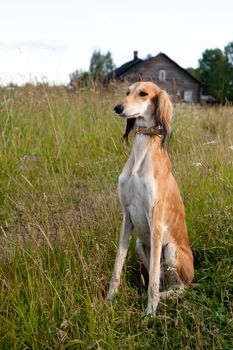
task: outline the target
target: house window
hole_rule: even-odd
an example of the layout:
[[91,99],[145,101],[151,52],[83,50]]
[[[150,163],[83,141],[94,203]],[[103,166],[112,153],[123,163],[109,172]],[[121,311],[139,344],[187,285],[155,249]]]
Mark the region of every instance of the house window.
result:
[[165,81],[166,79],[166,71],[164,70],[160,70],[159,73],[159,81]]
[[191,102],[192,102],[192,90],[185,90],[184,93],[184,101]]

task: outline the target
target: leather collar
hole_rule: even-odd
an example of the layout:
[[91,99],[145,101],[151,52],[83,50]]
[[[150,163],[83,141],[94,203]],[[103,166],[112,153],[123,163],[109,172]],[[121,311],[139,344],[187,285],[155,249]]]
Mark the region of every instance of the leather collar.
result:
[[150,136],[157,135],[157,136],[159,135],[163,135],[163,133],[164,133],[162,128],[160,128],[162,127],[157,125],[157,126],[148,127],[140,126],[136,126],[135,131],[135,133],[142,134]]

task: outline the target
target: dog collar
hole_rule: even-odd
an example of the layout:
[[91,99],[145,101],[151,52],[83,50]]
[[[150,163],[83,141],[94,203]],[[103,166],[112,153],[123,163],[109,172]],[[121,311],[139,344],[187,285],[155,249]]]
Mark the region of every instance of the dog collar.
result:
[[163,131],[162,127],[157,125],[157,126],[148,127],[140,126],[136,126],[135,131],[135,133],[147,135],[151,136],[154,135],[163,135]]

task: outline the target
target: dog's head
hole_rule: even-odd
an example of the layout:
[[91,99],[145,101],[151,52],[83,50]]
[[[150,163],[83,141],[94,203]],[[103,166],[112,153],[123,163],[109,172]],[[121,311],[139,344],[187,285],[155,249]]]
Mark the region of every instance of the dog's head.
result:
[[158,86],[151,82],[138,82],[130,86],[127,92],[127,95],[122,102],[114,107],[114,111],[120,116],[127,119],[126,128],[123,137],[126,141],[130,132],[134,126],[136,119],[139,118],[145,121],[146,125],[151,126],[160,126],[163,131],[163,136],[162,143],[164,143],[165,139],[171,137],[172,104],[167,94],[164,90],[161,90]]

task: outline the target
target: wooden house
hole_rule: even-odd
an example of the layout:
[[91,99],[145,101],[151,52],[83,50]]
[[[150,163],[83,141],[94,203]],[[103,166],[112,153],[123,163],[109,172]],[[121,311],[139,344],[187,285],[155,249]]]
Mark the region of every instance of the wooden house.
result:
[[162,53],[144,60],[138,58],[138,52],[134,50],[134,56],[132,60],[115,69],[110,77],[119,81],[126,81],[130,83],[138,81],[152,81],[168,92],[174,102],[178,102],[180,101],[194,103],[201,103],[202,83],[194,77],[186,70],[180,66],[166,55],[167,54]]

